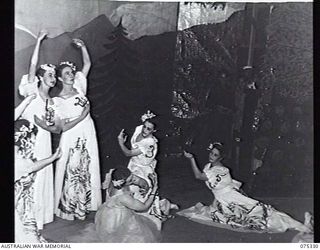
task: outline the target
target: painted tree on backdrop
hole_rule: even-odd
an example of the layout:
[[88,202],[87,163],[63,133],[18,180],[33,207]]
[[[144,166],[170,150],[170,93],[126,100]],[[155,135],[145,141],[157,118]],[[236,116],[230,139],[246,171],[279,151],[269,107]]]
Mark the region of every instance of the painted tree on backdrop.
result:
[[115,28],[108,36],[108,41],[104,46],[107,51],[105,55],[103,55],[92,69],[92,81],[96,81],[95,98],[96,105],[92,111],[98,118],[96,124],[99,133],[100,151],[102,163],[105,166],[107,160],[110,156],[117,155],[118,149],[117,142],[114,136],[119,132],[121,128],[125,127],[136,119],[135,114],[139,113],[139,101],[141,101],[138,93],[142,85],[140,74],[140,61],[137,53],[133,46],[133,41],[127,38],[128,33],[122,24],[122,19]]

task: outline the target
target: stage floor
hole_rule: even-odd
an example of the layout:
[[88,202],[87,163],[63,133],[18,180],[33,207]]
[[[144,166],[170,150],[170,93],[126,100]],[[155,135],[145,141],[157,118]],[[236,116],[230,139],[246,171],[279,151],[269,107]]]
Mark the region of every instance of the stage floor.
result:
[[[162,231],[162,242],[167,243],[190,243],[194,242],[201,243],[281,243],[291,242],[292,238],[298,233],[295,231],[289,231],[284,233],[272,234],[246,233],[241,233],[196,223],[191,221],[184,217],[177,216],[165,222]],[[157,165],[157,170],[159,178],[160,195],[179,205],[183,209],[195,205],[198,201],[207,205],[212,202],[213,196],[203,182],[194,179],[191,168],[188,163],[182,159],[164,159]],[[67,221],[56,217],[54,222],[44,225],[43,236],[50,242],[67,242],[67,236],[75,235],[89,223],[93,223],[95,212],[90,213],[85,221],[76,220],[74,221]],[[303,222],[304,218],[304,212],[309,211],[313,213],[313,197],[278,197],[275,193],[274,197],[253,197],[266,203],[270,204],[279,210],[287,213],[293,217]],[[264,188],[263,183],[254,186],[256,188]],[[252,194],[247,192],[250,196]]]

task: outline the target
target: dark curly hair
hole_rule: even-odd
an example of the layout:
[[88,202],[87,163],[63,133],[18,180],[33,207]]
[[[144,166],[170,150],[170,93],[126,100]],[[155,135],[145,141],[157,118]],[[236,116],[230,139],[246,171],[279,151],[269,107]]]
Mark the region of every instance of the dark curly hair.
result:
[[[113,173],[112,180],[116,181],[121,180],[126,180],[131,174],[130,170],[125,167],[121,165],[117,165],[119,166],[116,166],[115,171]],[[121,189],[125,184],[125,182],[120,186],[116,186],[115,188],[117,189]]]

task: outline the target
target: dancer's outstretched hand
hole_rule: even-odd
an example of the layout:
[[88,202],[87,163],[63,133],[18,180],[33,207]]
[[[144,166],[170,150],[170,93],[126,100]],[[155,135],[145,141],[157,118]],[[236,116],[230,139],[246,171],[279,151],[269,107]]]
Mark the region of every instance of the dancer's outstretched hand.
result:
[[40,30],[38,34],[38,38],[40,41],[44,39],[48,34],[48,32],[47,31],[43,29],[44,30]]
[[122,129],[119,134],[118,137],[118,139],[119,143],[123,143],[126,142],[127,136],[126,134],[125,136],[124,129]]
[[85,45],[85,44],[81,39],[75,38],[71,40],[73,41],[72,42],[79,48],[86,46]]
[[191,159],[194,158],[193,154],[190,153],[186,151],[182,151],[184,152],[184,156],[187,158]]

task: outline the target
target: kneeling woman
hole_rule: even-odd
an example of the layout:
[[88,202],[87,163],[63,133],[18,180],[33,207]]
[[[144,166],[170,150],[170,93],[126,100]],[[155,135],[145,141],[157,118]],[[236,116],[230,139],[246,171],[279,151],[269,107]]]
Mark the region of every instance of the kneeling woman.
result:
[[[183,210],[177,214],[185,216],[193,220],[206,224],[210,224],[217,226],[222,223],[227,228],[239,231],[243,231],[270,232],[274,233],[279,232],[284,232],[289,229],[293,229],[302,232],[310,232],[313,230],[309,223],[303,224],[284,213],[277,210],[271,206],[244,195],[240,189],[241,183],[232,179],[228,168],[224,167],[221,161],[223,158],[223,147],[221,143],[215,143],[209,145],[209,163],[206,164],[202,173],[198,168],[196,161],[191,153],[184,152],[185,157],[190,160],[193,171],[196,178],[205,181],[207,186],[215,196],[215,200],[211,206],[204,206],[200,203],[193,207]],[[307,221],[310,216],[308,212],[305,215]]]
[[[46,158],[39,160],[34,157],[34,149],[35,139],[38,131],[37,127],[25,119],[15,121],[14,125],[15,147],[15,180],[14,184],[15,194],[15,243],[42,243],[46,242],[38,229],[35,217],[34,192],[34,184],[37,172],[47,167],[61,156],[60,148],[52,155]],[[29,101],[30,97],[28,97],[24,100]]]
[[151,195],[149,197],[144,203],[133,198],[126,181],[130,176],[131,174],[129,170],[125,168],[120,168],[115,171],[112,168],[109,173],[107,173],[106,178],[103,184],[103,188],[106,189],[106,201],[99,208],[95,217],[95,223],[88,225],[80,235],[74,236],[68,239],[69,242],[97,242],[130,243],[134,243],[159,242],[159,233],[155,226],[150,219],[149,219],[134,212],[147,211],[152,204],[157,190],[157,182],[155,178],[152,179],[154,183]]

